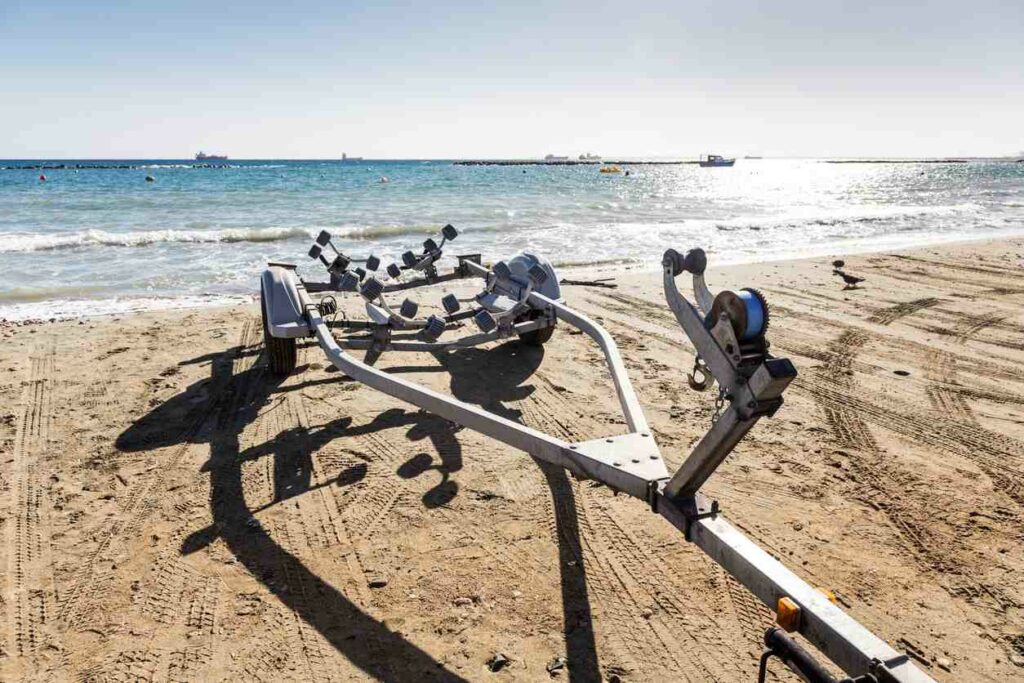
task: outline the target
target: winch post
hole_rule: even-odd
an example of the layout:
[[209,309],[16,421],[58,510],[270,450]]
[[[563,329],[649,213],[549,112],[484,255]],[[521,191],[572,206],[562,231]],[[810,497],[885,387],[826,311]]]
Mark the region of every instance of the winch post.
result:
[[[665,496],[683,499],[694,495],[762,416],[773,414],[782,403],[782,393],[797,373],[789,360],[768,357],[763,351],[767,344],[758,344],[754,360],[743,359],[740,343],[733,332],[728,315],[723,312],[720,319],[712,319],[713,300],[704,280],[706,257],[702,250],[692,250],[684,256],[671,249],[665,252],[663,263],[663,277],[666,298],[676,318],[720,388],[721,395],[729,404],[724,413],[718,416],[712,427],[698,443],[665,488]],[[705,316],[679,292],[674,278],[683,272],[692,272],[695,294]]]

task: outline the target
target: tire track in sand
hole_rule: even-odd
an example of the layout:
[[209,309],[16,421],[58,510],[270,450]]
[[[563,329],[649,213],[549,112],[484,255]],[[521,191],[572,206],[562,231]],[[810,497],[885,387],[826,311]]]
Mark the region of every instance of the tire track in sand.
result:
[[[712,571],[705,562],[689,562],[668,567],[661,558],[661,554],[638,540],[618,517],[611,506],[588,491],[589,484],[564,479],[572,494],[556,489],[551,493],[555,506],[575,506],[560,512],[563,518],[574,515],[578,521],[579,539],[555,539],[572,545],[571,552],[583,566],[595,608],[602,612],[595,626],[606,633],[605,644],[625,668],[644,672],[648,677],[660,669],[693,681],[741,679],[753,672],[735,658],[727,656],[729,639],[713,636],[710,630],[691,622],[692,615],[705,611],[693,621],[706,625],[706,619],[722,620],[703,607],[709,596],[694,591],[692,587],[705,584]],[[576,404],[549,381],[541,381],[531,395],[518,404],[525,424],[568,441],[582,441],[608,432],[608,426],[581,412]],[[744,629],[738,622],[718,624],[738,636]],[[552,506],[548,523],[553,535],[556,525]],[[758,640],[763,628],[751,635],[750,642]]]
[[[240,393],[245,393],[253,385],[253,372],[246,375],[248,382],[241,392],[226,382],[210,386],[207,400],[198,402],[181,422],[185,425],[168,457],[159,459],[159,466],[133,481],[122,506],[122,513],[111,520],[101,533],[98,544],[76,572],[62,598],[58,616],[68,628],[80,631],[93,625],[102,604],[110,575],[105,558],[121,543],[136,536],[144,523],[161,505],[161,498],[153,492],[162,491],[165,479],[182,461],[193,446],[193,438],[213,415],[218,413],[218,407],[225,399],[238,404]],[[244,322],[232,363],[234,374],[251,369],[259,358],[262,347],[262,321],[258,316]]]
[[14,441],[10,498],[11,519],[7,520],[6,546],[7,568],[6,573],[7,593],[10,598],[8,609],[6,635],[8,655],[15,658],[13,665],[23,674],[38,673],[41,663],[39,656],[44,648],[56,648],[58,643],[53,621],[53,606],[55,595],[52,577],[52,562],[44,486],[40,481],[40,457],[45,453],[50,438],[54,384],[55,348],[51,346],[44,349],[36,349],[30,357],[30,375],[23,392],[23,404],[18,419]]
[[921,443],[965,456],[973,460],[988,473],[996,485],[1012,495],[1004,459],[1015,455],[998,446],[1005,438],[969,424],[934,415],[920,415],[921,411],[909,406],[881,406],[861,398],[849,367],[869,338],[858,331],[847,330],[828,346],[832,359],[809,376],[796,379],[794,387],[811,395],[819,404],[838,444],[842,446],[856,477],[855,498],[884,513],[911,554],[926,570],[938,573],[940,584],[952,595],[966,599],[991,601],[998,612],[1015,603],[1003,590],[976,577],[969,559],[970,551],[957,536],[938,534],[930,522],[935,510],[933,492],[916,474],[902,467],[881,449],[868,427],[869,422]]
[[[140,593],[134,597],[141,611],[160,623],[187,626],[200,638],[185,648],[172,649],[155,647],[109,652],[78,652],[69,664],[81,680],[194,680],[213,655],[220,581],[197,573],[177,557],[179,542],[191,525],[190,521],[183,524],[167,541],[173,549],[158,558],[146,580],[140,583]],[[237,404],[254,385],[256,373],[247,372],[245,385],[240,390],[227,381],[209,385],[207,398],[188,411],[168,456],[144,476],[133,481],[119,514],[101,532],[98,544],[74,576],[62,600],[59,615],[67,628],[76,631],[92,630],[105,631],[105,595],[117,578],[106,558],[119,551],[121,545],[137,536],[148,518],[168,501],[157,494],[165,489],[165,481],[192,449],[194,438],[228,400]],[[262,325],[260,317],[244,322],[232,362],[232,374],[251,369],[259,358],[262,345]],[[206,484],[186,487],[175,503],[175,510],[191,510],[208,489]]]

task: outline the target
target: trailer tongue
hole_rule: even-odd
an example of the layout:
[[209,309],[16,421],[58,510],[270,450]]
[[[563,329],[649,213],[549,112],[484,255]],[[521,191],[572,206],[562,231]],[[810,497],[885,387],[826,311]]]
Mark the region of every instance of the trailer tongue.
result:
[[[782,405],[784,391],[797,374],[790,360],[770,356],[767,338],[770,312],[762,294],[752,289],[711,294],[704,280],[706,256],[699,248],[684,254],[669,249],[662,260],[667,303],[697,352],[689,385],[700,392],[718,384],[714,423],[674,474],[668,471],[625,370],[615,341],[601,326],[563,303],[554,270],[545,259],[526,253],[486,268],[477,255],[460,257],[451,273],[441,274],[437,268],[445,242],[456,238],[456,229],[446,225],[441,243],[428,239],[421,254],[405,253],[403,266],[389,265],[387,284],[352,264],[355,260],[337,251],[333,261],[321,255],[331,238],[323,232],[309,255],[325,263],[332,282],[304,284],[293,267],[274,263],[263,273],[261,302],[272,370],[285,374],[294,370],[296,339],[313,336],[331,363],[352,379],[592,480],[644,501],[776,613],[779,626],[767,631],[759,678],[763,681],[769,660],[774,655],[807,682],[828,683],[837,681],[790,633],[798,633],[847,674],[843,681],[916,683],[933,680],[910,660],[881,640],[728,523],[716,502],[701,494],[701,487],[760,418],[772,416]],[[564,441],[377,369],[371,364],[384,351],[428,351],[471,346],[517,336],[529,343],[546,343],[558,322],[573,326],[589,336],[603,351],[629,432],[582,442]],[[385,299],[388,293],[430,286],[460,278],[481,278],[484,287],[466,311],[452,294],[441,300],[446,315],[417,318],[418,305],[408,299],[396,308]],[[368,321],[328,321],[338,308],[329,296],[315,303],[310,292],[356,291],[365,299]],[[479,333],[444,342],[439,338],[468,318],[477,323]],[[675,279],[685,271],[692,275],[695,304],[679,291]],[[393,336],[403,330],[416,332],[412,341]],[[348,350],[366,349],[366,360],[357,360]],[[376,271],[380,261],[371,256],[365,262]],[[403,280],[411,271],[416,279]]]

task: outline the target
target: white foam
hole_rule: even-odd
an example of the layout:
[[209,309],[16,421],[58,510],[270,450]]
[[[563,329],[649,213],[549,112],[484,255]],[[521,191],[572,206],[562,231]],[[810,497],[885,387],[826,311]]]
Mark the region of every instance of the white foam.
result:
[[[100,246],[115,247],[140,247],[163,243],[234,243],[249,242],[254,243],[283,241],[291,239],[313,239],[320,231],[320,227],[274,227],[270,228],[236,228],[201,230],[183,230],[173,229],[121,232],[113,232],[95,229],[64,233],[12,233],[0,235],[0,253],[30,252]],[[433,235],[439,232],[438,225],[422,226],[384,225],[380,226],[347,226],[326,228],[334,238],[342,240],[369,240],[408,235]],[[500,226],[479,228],[473,232],[489,232],[501,230]]]
[[114,232],[93,229],[68,233],[13,233],[0,236],[0,253],[41,251],[88,246],[113,246],[138,247],[161,243],[222,243],[245,242],[270,242],[298,238],[310,238],[316,234],[307,228],[251,228],[208,230],[177,230],[173,229],[148,231]]
[[57,299],[0,305],[0,320],[13,321],[38,320],[62,320],[132,313],[136,312],[183,309],[246,304],[253,301],[255,297],[248,295],[187,295],[172,297],[117,297],[102,299]]

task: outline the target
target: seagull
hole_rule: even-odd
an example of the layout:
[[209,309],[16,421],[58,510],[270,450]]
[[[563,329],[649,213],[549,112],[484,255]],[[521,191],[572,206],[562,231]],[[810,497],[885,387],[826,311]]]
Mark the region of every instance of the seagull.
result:
[[864,278],[849,274],[836,267],[832,272],[842,278],[845,283],[844,290],[851,289],[857,289],[860,282],[865,282]]

